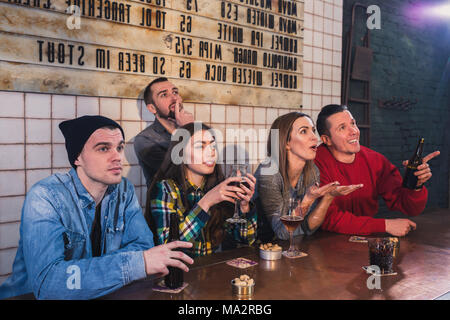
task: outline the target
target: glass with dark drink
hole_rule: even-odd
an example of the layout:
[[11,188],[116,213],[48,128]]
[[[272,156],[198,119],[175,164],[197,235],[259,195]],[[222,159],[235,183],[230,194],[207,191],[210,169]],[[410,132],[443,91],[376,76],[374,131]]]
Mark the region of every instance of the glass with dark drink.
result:
[[[241,177],[241,181],[234,181],[229,183],[230,187],[231,186],[241,187],[241,184],[248,188],[251,186],[248,183],[244,178],[248,171],[248,165],[246,164],[233,164],[231,173],[230,177]],[[248,221],[247,220],[239,216],[239,210],[240,202],[238,199],[236,202],[235,200],[234,214],[232,218],[228,218],[226,221],[229,223],[245,223]]]
[[393,270],[394,254],[395,248],[398,241],[397,239],[389,237],[383,238],[368,238],[369,258],[370,266],[375,265],[379,267],[381,274],[390,274],[394,272]]
[[[184,277],[183,270],[175,267],[168,266],[169,274],[165,276],[164,282],[166,287],[173,289],[179,288],[183,285]],[[179,240],[179,218],[177,212],[171,212],[170,217],[169,238],[168,241],[170,242]]]
[[281,253],[288,258],[294,258],[298,257],[303,256],[303,253],[297,249],[294,243],[293,235],[295,231],[303,220],[304,219],[299,204],[299,200],[296,194],[290,196],[289,203],[289,207],[280,218],[281,221],[289,233],[290,237],[290,245],[288,250]]
[[242,186],[242,185],[248,189],[250,189],[250,187],[249,183],[245,180],[244,179],[239,183],[241,184],[238,186]]
[[246,180],[242,179],[242,180],[237,182],[237,181],[230,182],[229,185],[232,186],[241,187],[241,185],[245,186],[246,188],[250,188],[250,186],[248,182]]
[[298,227],[303,219],[301,216],[292,216],[284,215],[286,216],[282,216],[280,219],[283,224],[288,231],[293,233]]

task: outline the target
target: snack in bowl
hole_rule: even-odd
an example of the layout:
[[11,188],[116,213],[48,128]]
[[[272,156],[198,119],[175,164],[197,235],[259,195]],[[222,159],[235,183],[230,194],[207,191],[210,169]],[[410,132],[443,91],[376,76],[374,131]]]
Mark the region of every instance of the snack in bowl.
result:
[[262,259],[269,260],[276,260],[281,258],[282,248],[277,244],[268,243],[266,244],[261,244],[260,247],[260,256]]
[[266,244],[261,244],[260,247],[261,250],[272,251],[280,251],[283,249],[277,244],[268,243]]
[[233,294],[240,296],[248,296],[252,295],[254,291],[254,287],[255,283],[253,279],[252,279],[247,275],[242,275],[238,278],[236,278],[231,281]]

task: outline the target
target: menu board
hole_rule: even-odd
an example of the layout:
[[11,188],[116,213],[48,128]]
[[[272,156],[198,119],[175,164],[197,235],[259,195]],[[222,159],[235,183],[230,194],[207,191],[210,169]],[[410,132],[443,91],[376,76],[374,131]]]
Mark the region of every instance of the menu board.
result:
[[148,83],[158,77],[166,77],[178,86],[185,101],[189,102],[286,107],[299,107],[302,101],[303,31],[303,1],[264,0],[24,0],[0,0],[0,90],[4,90],[113,97],[142,98],[142,92]]

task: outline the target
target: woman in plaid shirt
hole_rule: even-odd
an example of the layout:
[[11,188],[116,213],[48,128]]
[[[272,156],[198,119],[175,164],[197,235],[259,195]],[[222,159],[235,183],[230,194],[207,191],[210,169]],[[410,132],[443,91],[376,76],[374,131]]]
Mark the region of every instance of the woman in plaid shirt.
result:
[[[257,219],[256,210],[249,200],[253,197],[256,180],[253,175],[248,174],[243,178],[250,184],[248,189],[241,183],[239,187],[228,185],[232,182],[242,181],[240,177],[232,177],[225,179],[220,166],[216,165],[217,157],[216,143],[211,128],[199,122],[194,122],[186,125],[178,129],[176,134],[183,138],[181,142],[172,141],[161,167],[157,173],[148,190],[145,216],[154,234],[155,243],[161,244],[168,242],[169,230],[169,218],[171,212],[177,212],[180,219],[180,240],[193,242],[192,255],[197,256],[207,255],[211,253],[236,247],[236,243],[252,244],[256,238]],[[239,224],[229,224],[225,220],[233,215],[234,209],[234,202],[240,200],[240,213],[247,219],[247,223]]]

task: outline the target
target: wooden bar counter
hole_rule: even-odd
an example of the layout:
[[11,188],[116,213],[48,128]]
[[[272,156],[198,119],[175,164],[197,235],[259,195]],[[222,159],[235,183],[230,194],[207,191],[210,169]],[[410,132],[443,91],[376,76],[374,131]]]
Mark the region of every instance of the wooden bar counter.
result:
[[[393,265],[397,275],[379,277],[381,289],[369,289],[367,283],[370,276],[361,268],[369,264],[367,243],[348,242],[350,236],[320,231],[309,237],[297,237],[297,246],[309,256],[296,259],[288,259],[284,257],[275,261],[267,261],[259,258],[258,248],[242,248],[195,259],[195,263],[190,268],[190,272],[185,274],[185,281],[189,284],[181,293],[175,294],[162,293],[153,291],[151,286],[162,279],[148,279],[135,282],[103,298],[103,299],[172,300],[234,300],[238,298],[232,295],[230,280],[245,273],[255,280],[255,292],[251,299],[256,300],[330,299],[401,299],[436,299],[450,291],[450,210],[443,209],[426,212],[410,219],[417,223],[417,229],[411,232],[405,237],[400,238],[400,253]],[[227,265],[226,261],[238,257],[245,257],[258,262],[258,265],[245,269],[238,269]],[[288,247],[288,242],[280,242],[284,250]]]

